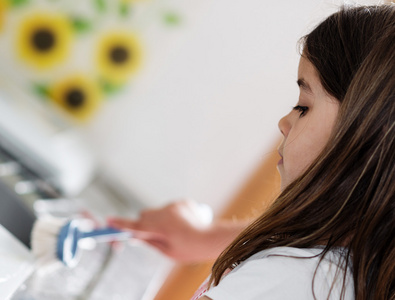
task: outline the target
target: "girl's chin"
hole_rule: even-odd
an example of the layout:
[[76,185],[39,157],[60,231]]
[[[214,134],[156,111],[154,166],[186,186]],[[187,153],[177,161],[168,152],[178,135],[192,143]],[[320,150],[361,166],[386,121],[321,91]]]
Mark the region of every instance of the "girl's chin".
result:
[[278,165],[277,168],[278,171],[280,176],[280,191],[282,192],[284,189],[286,187],[284,178],[282,172],[282,165]]

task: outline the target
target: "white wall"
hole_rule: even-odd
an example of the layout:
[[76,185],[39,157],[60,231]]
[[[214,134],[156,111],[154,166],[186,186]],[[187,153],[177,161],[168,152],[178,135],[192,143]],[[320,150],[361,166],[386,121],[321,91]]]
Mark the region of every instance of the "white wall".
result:
[[103,161],[104,170],[116,178],[123,185],[141,197],[150,206],[161,205],[175,198],[186,197],[209,203],[217,210],[240,188],[248,176],[272,148],[279,135],[276,122],[297,102],[298,92],[296,78],[298,59],[297,42],[299,37],[306,33],[321,19],[336,9],[335,1],[300,0],[296,1],[228,0],[174,0],[169,3],[179,10],[183,17],[182,26],[175,29],[160,29],[153,24],[142,29],[147,42],[146,65],[139,77],[133,82],[128,91],[109,103],[99,116],[86,130],[89,141]]

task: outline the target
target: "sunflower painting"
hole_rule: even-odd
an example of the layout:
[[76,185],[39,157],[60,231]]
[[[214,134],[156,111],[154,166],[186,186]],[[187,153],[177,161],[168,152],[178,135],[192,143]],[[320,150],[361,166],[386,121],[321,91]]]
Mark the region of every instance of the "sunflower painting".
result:
[[139,40],[135,34],[125,31],[111,31],[104,34],[100,39],[97,46],[96,61],[97,71],[104,82],[117,86],[124,84],[129,78],[132,75],[139,69],[141,62],[142,52]]
[[96,81],[83,74],[76,74],[63,79],[55,83],[49,90],[49,95],[51,99],[58,107],[66,112],[70,116],[80,121],[85,121],[91,117],[97,110],[100,106],[101,102],[101,91],[99,86]]
[[[163,2],[155,13],[154,3],[150,0],[7,0],[0,0],[0,62],[3,67],[0,70],[12,70],[13,80],[20,88],[24,88],[45,105],[58,107],[77,127],[92,119],[96,114],[114,94],[122,92],[124,87],[133,84],[133,80],[144,66],[145,50],[144,24],[148,23],[153,16],[166,20],[162,12]],[[10,71],[3,76],[11,77]],[[148,17],[140,12],[149,12]]]
[[67,19],[63,14],[49,13],[42,12],[29,15],[21,21],[17,34],[17,43],[16,48],[20,58],[28,64],[39,69],[47,69],[65,62],[69,54],[73,36],[72,26],[69,19]]

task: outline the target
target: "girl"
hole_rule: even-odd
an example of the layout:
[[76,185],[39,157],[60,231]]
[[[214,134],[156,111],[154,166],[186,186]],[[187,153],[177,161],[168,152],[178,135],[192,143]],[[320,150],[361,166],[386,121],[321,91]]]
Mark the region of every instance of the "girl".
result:
[[[279,150],[281,158],[278,167],[281,177],[282,192],[271,207],[236,237],[215,262],[209,280],[192,299],[208,300],[252,299],[395,299],[395,175],[394,171],[395,151],[395,5],[344,8],[329,17],[302,40],[303,51],[298,70],[299,101],[292,111],[278,122],[284,138]],[[109,224],[118,227],[154,232],[153,227],[145,229],[143,219],[135,222],[113,218]],[[160,248],[166,243],[159,231],[153,244]],[[186,232],[202,232],[199,227],[190,225]],[[221,236],[221,230],[217,230],[217,236]]]

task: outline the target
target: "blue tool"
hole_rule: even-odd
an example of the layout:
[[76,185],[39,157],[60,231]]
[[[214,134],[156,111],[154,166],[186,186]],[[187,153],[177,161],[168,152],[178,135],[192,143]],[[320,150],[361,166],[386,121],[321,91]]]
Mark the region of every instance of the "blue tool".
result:
[[112,228],[104,228],[86,232],[80,230],[78,220],[73,220],[65,224],[60,230],[57,241],[56,250],[56,255],[58,259],[68,266],[71,267],[75,266],[78,262],[79,257],[78,254],[78,243],[84,239],[91,238],[97,241],[102,242],[120,241],[129,239],[133,235],[129,232],[122,231]]

